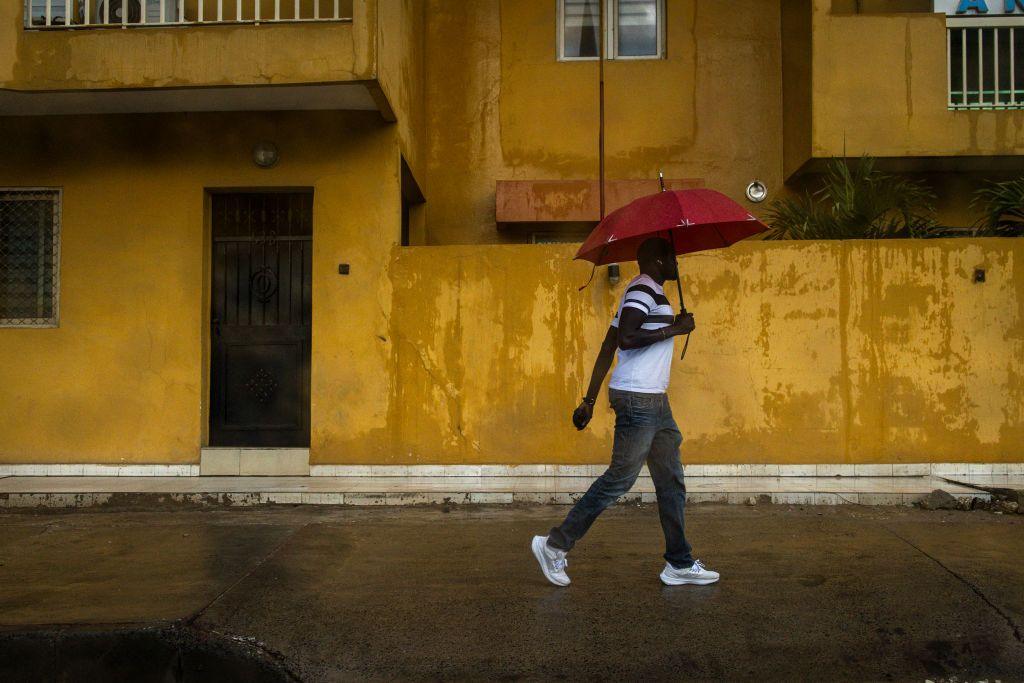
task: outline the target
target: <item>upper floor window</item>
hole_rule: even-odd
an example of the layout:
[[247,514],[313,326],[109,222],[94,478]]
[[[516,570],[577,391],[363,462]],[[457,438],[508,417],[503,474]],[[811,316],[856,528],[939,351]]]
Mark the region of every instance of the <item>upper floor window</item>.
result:
[[952,19],[947,20],[948,88],[948,107],[955,110],[966,109],[1024,109],[1024,20],[1020,17],[1007,17],[991,20]]
[[53,327],[57,325],[58,313],[60,190],[42,189],[0,189],[0,326],[33,327]]
[[560,60],[585,60],[598,58],[601,20],[601,3],[604,2],[605,15],[604,50],[606,59],[658,59],[664,56],[665,14],[665,0],[558,0],[558,36]]

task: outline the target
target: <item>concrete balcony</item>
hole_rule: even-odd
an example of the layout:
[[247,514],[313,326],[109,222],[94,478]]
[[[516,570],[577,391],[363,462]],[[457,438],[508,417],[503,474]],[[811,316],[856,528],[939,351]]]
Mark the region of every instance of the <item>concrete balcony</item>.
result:
[[63,0],[25,0],[21,7],[12,2],[0,9],[0,115],[75,114],[255,110],[380,110],[390,118],[390,107],[377,82],[378,0]]
[[[969,170],[982,172],[1020,168],[1020,151],[1024,146],[1024,102],[1019,102],[1015,84],[1009,84],[1010,58],[1006,49],[1013,25],[1021,22],[1019,15],[990,18],[951,18],[930,10],[930,3],[907,3],[906,8],[917,7],[917,11],[883,11],[839,12],[834,0],[801,0],[783,4],[783,47],[785,134],[785,176],[816,170],[829,157],[872,155],[894,170],[913,171]],[[962,64],[955,47],[965,21],[970,23],[971,40],[980,28],[987,29],[982,45],[993,46],[992,26],[1001,26],[1003,83],[997,88],[990,82],[1000,63],[994,52],[979,65],[975,52],[968,53],[969,67]],[[985,88],[1005,91],[1001,102],[984,102],[958,107],[957,76],[962,68],[972,78],[983,71]],[[1015,28],[1019,40],[1024,28]]]

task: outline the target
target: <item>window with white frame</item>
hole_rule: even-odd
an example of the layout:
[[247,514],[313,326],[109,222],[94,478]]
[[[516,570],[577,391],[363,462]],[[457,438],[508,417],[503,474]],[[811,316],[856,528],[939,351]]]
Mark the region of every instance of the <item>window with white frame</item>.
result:
[[[604,39],[605,59],[660,59],[664,56],[665,30],[665,0],[558,0],[558,35],[559,59],[565,61],[598,59],[599,55],[599,40]],[[600,35],[602,1],[604,5],[604,36]]]
[[60,189],[0,189],[0,326],[19,327],[55,327],[58,320],[59,271],[59,248],[61,196]]
[[977,110],[1024,109],[1024,17],[1014,16],[981,21],[976,19],[947,19],[948,65],[948,108],[955,110]]

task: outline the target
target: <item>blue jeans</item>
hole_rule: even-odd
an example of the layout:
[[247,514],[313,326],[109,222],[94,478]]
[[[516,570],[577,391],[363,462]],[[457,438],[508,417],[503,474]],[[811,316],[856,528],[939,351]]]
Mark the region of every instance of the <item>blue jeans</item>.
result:
[[665,559],[676,569],[685,569],[693,565],[691,547],[686,540],[684,531],[685,485],[679,450],[682,438],[672,415],[667,395],[638,393],[609,389],[609,396],[616,418],[611,464],[570,511],[563,523],[550,531],[548,542],[553,548],[568,551],[582,538],[600,514],[633,486],[646,459],[656,491],[660,519],[666,542]]

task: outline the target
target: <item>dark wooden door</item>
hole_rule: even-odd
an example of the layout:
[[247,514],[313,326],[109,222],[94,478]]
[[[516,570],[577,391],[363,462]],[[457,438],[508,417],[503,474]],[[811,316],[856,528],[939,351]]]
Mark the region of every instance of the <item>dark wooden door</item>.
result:
[[312,193],[282,193],[212,194],[212,253],[210,446],[308,447],[310,438],[310,393]]

